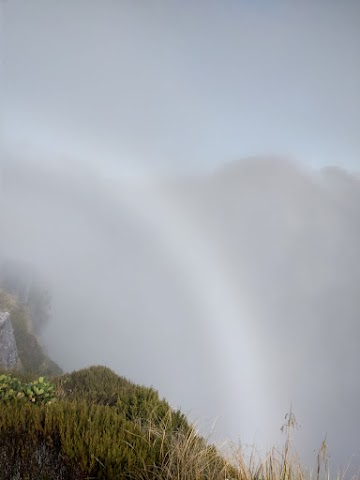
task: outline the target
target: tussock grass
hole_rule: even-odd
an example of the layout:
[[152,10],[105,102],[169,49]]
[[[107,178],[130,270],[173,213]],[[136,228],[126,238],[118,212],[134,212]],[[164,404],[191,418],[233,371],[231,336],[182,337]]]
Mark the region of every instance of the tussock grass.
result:
[[172,414],[169,410],[167,417],[163,421],[161,425],[157,425],[151,421],[142,424],[141,428],[146,437],[148,448],[151,450],[155,449],[159,452],[157,460],[157,463],[151,463],[143,462],[140,468],[136,469],[134,476],[134,480],[145,480],[149,479],[156,480],[209,480],[224,479],[228,477],[228,473],[235,473],[234,467],[221,455],[216,447],[199,435],[194,425],[185,430],[178,430],[169,435],[169,426],[173,420],[171,418]]
[[349,466],[342,471],[331,474],[329,466],[329,451],[325,437],[317,453],[315,466],[311,469],[302,465],[299,456],[293,446],[291,432],[299,426],[291,409],[285,418],[286,422],[281,429],[286,435],[283,447],[277,447],[273,448],[262,457],[255,446],[237,446],[233,444],[222,444],[217,447],[198,435],[194,427],[190,431],[182,432],[167,438],[166,433],[166,426],[161,427],[151,424],[147,425],[148,442],[151,449],[151,442],[158,441],[161,445],[160,450],[161,454],[158,465],[144,463],[132,478],[136,480],[281,480],[359,480],[360,476],[347,475]]
[[[0,480],[18,479],[55,480],[83,480],[87,479],[126,480],[327,480],[334,479],[341,480],[353,478],[345,473],[330,475],[326,440],[322,443],[317,456],[317,464],[311,472],[303,468],[291,442],[291,428],[287,431],[283,448],[274,448],[262,457],[254,447],[243,447],[224,445],[216,446],[199,435],[195,427],[174,429],[171,409],[160,421],[151,415],[146,418],[127,420],[113,407],[70,401],[65,401],[54,405],[39,407],[27,406],[23,407],[13,406],[3,408],[0,415]],[[227,454],[222,453],[226,447]]]

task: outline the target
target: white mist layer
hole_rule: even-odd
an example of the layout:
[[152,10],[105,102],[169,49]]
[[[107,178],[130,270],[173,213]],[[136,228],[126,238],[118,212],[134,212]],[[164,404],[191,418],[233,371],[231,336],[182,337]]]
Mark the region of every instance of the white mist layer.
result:
[[137,382],[154,385],[172,403],[199,420],[205,433],[216,420],[215,437],[238,439],[245,443],[256,443],[263,448],[281,440],[279,429],[290,403],[303,426],[297,435],[301,451],[308,451],[308,460],[327,432],[333,460],[338,465],[359,448],[356,425],[357,407],[360,394],[357,378],[360,301],[358,294],[360,271],[358,248],[360,240],[359,208],[360,189],[358,176],[338,169],[310,172],[283,160],[255,158],[233,164],[208,176],[148,182],[145,187],[110,183],[84,170],[53,170],[40,163],[3,158],[0,212],[2,230],[0,239],[1,257],[31,262],[48,280],[53,298],[53,317],[45,335],[50,354],[67,370],[93,364],[106,364]]

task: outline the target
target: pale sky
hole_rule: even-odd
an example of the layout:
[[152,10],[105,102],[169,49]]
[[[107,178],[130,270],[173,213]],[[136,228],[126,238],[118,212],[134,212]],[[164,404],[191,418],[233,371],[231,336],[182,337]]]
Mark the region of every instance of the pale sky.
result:
[[109,176],[185,172],[203,172],[229,161],[256,154],[282,154],[314,166],[334,164],[357,169],[360,155],[360,97],[358,90],[360,83],[360,3],[356,1],[199,1],[99,1],[9,0],[2,2],[2,101],[3,141],[6,148],[21,149],[52,159],[82,161]]

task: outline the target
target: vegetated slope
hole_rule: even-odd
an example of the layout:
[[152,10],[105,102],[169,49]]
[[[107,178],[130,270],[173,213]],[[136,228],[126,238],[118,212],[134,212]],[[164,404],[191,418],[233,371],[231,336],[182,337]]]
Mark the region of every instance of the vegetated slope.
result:
[[198,436],[182,412],[172,410],[167,402],[161,399],[155,389],[136,385],[105,367],[97,366],[52,378],[56,388],[57,400],[48,404],[13,400],[2,403],[0,417],[0,479],[18,478],[47,479],[75,479],[94,478],[100,479],[161,478],[194,478],[203,479],[218,478],[231,468],[218,454],[215,448],[207,445],[204,439]]

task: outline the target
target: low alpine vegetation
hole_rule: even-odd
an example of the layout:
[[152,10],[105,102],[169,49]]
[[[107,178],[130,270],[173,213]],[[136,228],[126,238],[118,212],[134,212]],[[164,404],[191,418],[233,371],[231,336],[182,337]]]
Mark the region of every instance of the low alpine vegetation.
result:
[[35,381],[28,383],[23,383],[17,378],[9,374],[0,374],[0,402],[4,403],[11,402],[29,402],[39,404],[47,404],[54,401],[55,397],[55,384],[50,382],[46,381],[44,377],[40,377]]

